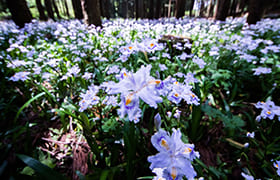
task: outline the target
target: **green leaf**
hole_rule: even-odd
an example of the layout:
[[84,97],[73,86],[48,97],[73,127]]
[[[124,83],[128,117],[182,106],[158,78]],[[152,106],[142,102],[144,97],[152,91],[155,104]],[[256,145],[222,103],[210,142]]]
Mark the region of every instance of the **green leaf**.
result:
[[40,97],[46,94],[44,93],[46,92],[41,92],[43,93],[38,94],[34,97],[29,100],[21,107],[17,113],[15,118],[14,121],[15,123],[17,119],[24,108],[25,108],[31,103]]
[[243,127],[245,124],[245,122],[238,116],[232,116],[234,115],[228,116],[226,115],[221,111],[217,109],[213,108],[210,106],[206,104],[205,103],[202,107],[202,111],[203,111],[209,116],[215,119],[222,120],[223,123],[226,128],[234,129]]
[[22,160],[25,164],[32,168],[38,175],[44,179],[61,180],[67,179],[66,178],[57,172],[33,158],[22,154],[17,154],[17,157]]
[[144,177],[138,177],[137,180],[148,179],[153,179],[155,177],[153,176],[146,176]]

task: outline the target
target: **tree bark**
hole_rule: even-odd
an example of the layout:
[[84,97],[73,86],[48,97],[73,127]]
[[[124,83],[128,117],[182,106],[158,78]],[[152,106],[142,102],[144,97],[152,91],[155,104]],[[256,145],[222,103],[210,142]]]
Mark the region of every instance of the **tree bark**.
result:
[[244,12],[244,10],[248,3],[248,0],[238,0],[237,7],[238,11],[237,9],[238,13],[238,14],[242,15]]
[[65,0],[63,0],[64,5],[66,12],[67,17],[70,18],[69,9],[67,3],[67,1]]
[[156,0],[156,5],[155,12],[155,16],[154,14],[155,19],[157,19],[161,17],[161,0]]
[[210,1],[207,11],[207,15],[208,17],[212,17],[213,16],[213,12],[215,3],[215,0],[210,0]]
[[192,12],[194,5],[195,0],[191,0],[190,8],[189,11],[190,11],[189,16],[192,17]]
[[52,5],[54,9],[58,19],[61,19],[61,17],[57,6],[55,2],[55,0],[51,0]]
[[217,5],[215,16],[215,18],[216,20],[225,21],[226,18],[228,14],[230,5],[230,0],[218,0]]
[[45,10],[43,6],[42,5],[41,0],[36,0],[36,4],[39,14],[39,19],[43,21],[46,21],[48,19],[45,13]]
[[149,19],[153,19],[154,17],[154,0],[150,0],[149,3],[149,13],[148,17]]
[[204,1],[202,0],[200,2],[200,6],[199,17],[203,17],[205,16],[204,13],[205,8],[204,10],[205,6]]
[[178,19],[184,16],[185,14],[185,12],[186,0],[176,0],[176,18]]
[[53,8],[52,10],[52,5],[50,0],[44,0],[47,12],[49,18],[53,19],[54,20],[55,20],[54,15]]
[[123,1],[122,1],[119,7],[120,7],[120,16],[123,18],[128,18],[128,4],[127,0]]
[[80,19],[79,20],[84,18],[83,15],[82,9],[81,2],[80,0],[72,0],[72,4],[75,16],[76,19]]
[[247,23],[250,24],[256,24],[257,21],[260,21],[264,11],[264,4],[262,0],[250,0],[249,3],[248,10],[249,14],[247,18]]
[[102,7],[102,8],[104,12],[103,13],[103,17],[107,17],[105,18],[110,19],[110,11],[112,7],[111,6],[110,0],[102,0],[102,4],[103,2]]
[[99,0],[82,0],[82,6],[84,17],[85,23],[89,25],[93,24],[93,25],[97,26],[101,26],[102,24],[101,20],[101,16]]
[[144,18],[144,11],[143,13],[144,9],[144,4],[143,0],[137,0],[135,1],[136,9],[136,19],[140,18]]
[[30,11],[25,0],[7,0],[6,2],[12,16],[12,20],[16,23],[15,24],[21,28],[24,27],[25,22],[26,23],[30,23],[32,19],[32,16]]
[[231,17],[232,15],[234,19],[236,15],[236,7],[237,1],[235,0],[233,0],[230,8],[230,13],[229,13]]

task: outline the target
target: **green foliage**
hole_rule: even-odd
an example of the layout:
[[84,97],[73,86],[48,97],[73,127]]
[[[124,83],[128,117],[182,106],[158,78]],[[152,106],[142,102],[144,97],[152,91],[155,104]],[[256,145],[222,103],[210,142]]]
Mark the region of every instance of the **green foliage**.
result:
[[[35,170],[37,174],[38,172],[38,176],[43,179],[52,179],[56,180],[61,179],[65,179],[62,175],[56,172],[44,164],[43,164],[39,161],[31,157],[21,154],[17,154],[17,157],[23,161],[23,162],[34,170]],[[26,172],[26,169],[25,170]]]
[[201,109],[205,112],[205,114],[217,121],[217,120],[222,121],[225,127],[230,129],[234,129],[241,130],[241,129],[245,124],[244,120],[242,120],[239,116],[229,115],[224,114],[221,110],[214,108],[206,104],[204,104]]

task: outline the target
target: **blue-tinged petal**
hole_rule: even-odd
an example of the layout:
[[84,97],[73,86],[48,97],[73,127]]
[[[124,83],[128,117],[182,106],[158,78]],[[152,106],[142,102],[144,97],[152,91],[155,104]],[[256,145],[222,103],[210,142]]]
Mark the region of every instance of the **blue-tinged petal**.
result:
[[146,103],[150,105],[152,107],[157,108],[157,103],[158,103],[162,102],[162,98],[161,97],[156,95],[153,91],[150,91],[146,88],[142,89],[141,91],[137,92],[138,96]]
[[191,161],[189,161],[184,158],[180,157],[181,158],[176,158],[173,164],[174,164],[174,165],[177,169],[179,175],[183,175],[187,177],[187,179],[194,179],[194,178],[197,174],[193,167],[191,163]]
[[161,152],[163,151],[167,151],[171,150],[171,147],[172,149],[174,145],[173,144],[172,140],[167,132],[161,129],[158,129],[160,130],[151,137],[151,141],[153,145],[157,150]]
[[161,152],[153,156],[149,156],[147,161],[151,163],[150,168],[151,170],[155,168],[165,168],[169,166],[170,166],[171,162],[171,159],[166,157],[170,156],[169,155],[168,152]]
[[196,158],[199,158],[200,156],[199,152],[195,151],[194,148],[194,144],[185,144],[183,149],[181,150],[180,154],[184,155],[183,156],[191,161],[192,161]]
[[154,118],[154,123],[157,130],[159,130],[161,125],[161,117],[159,113],[157,113]]

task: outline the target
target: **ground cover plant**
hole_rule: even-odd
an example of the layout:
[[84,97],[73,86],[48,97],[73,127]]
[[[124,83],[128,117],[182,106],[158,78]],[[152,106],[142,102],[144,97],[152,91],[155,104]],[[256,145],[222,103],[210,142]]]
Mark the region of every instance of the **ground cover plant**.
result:
[[54,22],[42,22],[34,21],[20,30],[11,22],[2,22],[0,27],[1,91],[0,103],[1,115],[1,156],[0,176],[9,178],[102,179],[191,179],[195,178],[216,179],[279,179],[280,145],[280,98],[279,94],[280,84],[280,19],[264,19],[255,25],[247,25],[244,18],[229,19],[225,22],[191,18],[171,19],[141,20],[118,19],[103,22],[103,27],[87,26],[77,20]]

